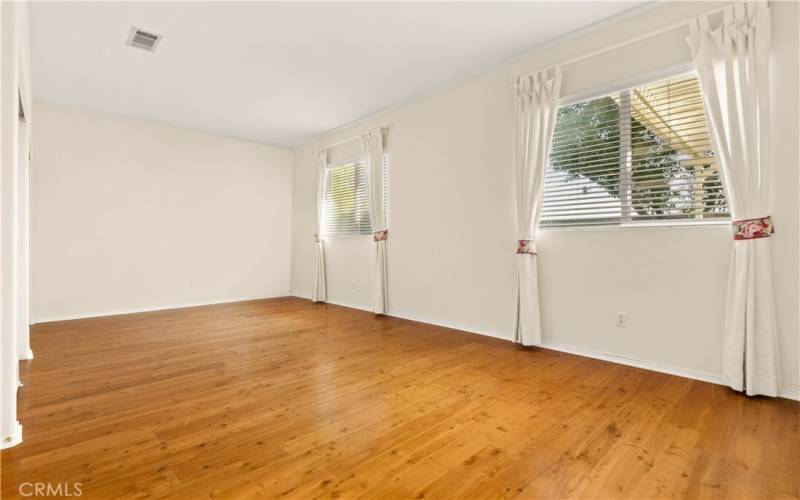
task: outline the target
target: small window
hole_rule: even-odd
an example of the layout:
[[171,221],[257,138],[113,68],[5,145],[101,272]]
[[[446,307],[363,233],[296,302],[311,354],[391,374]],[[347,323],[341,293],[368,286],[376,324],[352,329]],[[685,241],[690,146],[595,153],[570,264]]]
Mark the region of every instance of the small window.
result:
[[541,228],[649,224],[661,221],[704,222],[729,219],[729,210],[704,111],[700,87],[696,75],[691,74],[625,90],[619,93],[563,106],[558,111],[543,197]]
[[[368,172],[363,161],[358,160],[330,166],[325,171],[322,216],[322,232],[324,236],[348,236],[371,235],[373,231],[369,211]],[[383,192],[383,209],[388,223],[388,157],[384,155],[382,168],[383,172],[382,188]]]

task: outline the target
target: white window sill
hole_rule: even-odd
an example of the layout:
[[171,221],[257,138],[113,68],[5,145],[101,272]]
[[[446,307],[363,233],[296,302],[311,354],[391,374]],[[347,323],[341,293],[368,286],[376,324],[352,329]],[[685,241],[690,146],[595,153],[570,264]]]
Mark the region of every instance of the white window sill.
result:
[[558,227],[540,227],[537,231],[546,232],[562,232],[567,231],[571,232],[580,231],[597,231],[620,230],[634,230],[644,228],[704,228],[716,226],[729,226],[732,222],[730,218],[725,220],[703,221],[696,222],[680,221],[672,221],[656,222],[658,221],[635,223],[599,225],[593,226],[588,225],[584,226]]
[[372,238],[373,236],[371,232],[370,234],[360,235],[362,234],[356,235],[322,235],[321,238],[322,240],[337,239],[347,239],[368,238]]

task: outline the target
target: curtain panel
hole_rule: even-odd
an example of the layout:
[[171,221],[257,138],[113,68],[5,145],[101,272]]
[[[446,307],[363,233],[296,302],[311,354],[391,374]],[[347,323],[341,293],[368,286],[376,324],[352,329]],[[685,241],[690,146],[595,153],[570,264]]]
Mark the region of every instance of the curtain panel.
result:
[[779,347],[775,315],[770,252],[770,236],[773,232],[773,223],[770,217],[769,99],[770,11],[766,2],[736,3],[724,10],[722,24],[712,30],[708,16],[693,20],[688,40],[704,95],[704,101],[733,219],[733,247],[728,281],[723,338],[723,380],[732,388],[750,395],[777,396],[780,389]]
[[515,334],[515,342],[526,346],[539,345],[542,341],[538,281],[538,261],[535,236],[540,217],[545,175],[555,126],[561,83],[561,70],[556,68],[517,77],[514,82],[516,128],[514,157],[516,192],[516,209],[518,229],[517,256],[517,280]]
[[369,175],[369,208],[372,225],[374,248],[372,272],[373,310],[375,314],[386,314],[388,307],[387,268],[386,243],[388,236],[388,232],[384,210],[383,189],[384,176],[383,162],[384,150],[383,129],[378,128],[361,135],[362,157]]
[[326,285],[326,279],[324,251],[324,242],[321,234],[322,226],[322,213],[324,201],[325,185],[325,171],[327,167],[327,149],[323,148],[314,152],[314,158],[317,174],[317,220],[316,233],[314,234],[315,254],[315,263],[314,280],[312,294],[312,302],[323,302],[327,300]]

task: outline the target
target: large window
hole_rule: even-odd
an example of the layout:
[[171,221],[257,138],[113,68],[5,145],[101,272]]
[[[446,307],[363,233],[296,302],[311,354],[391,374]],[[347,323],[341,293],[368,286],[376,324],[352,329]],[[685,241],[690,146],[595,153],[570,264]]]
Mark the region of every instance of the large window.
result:
[[[327,236],[348,236],[371,235],[373,231],[369,211],[368,174],[365,164],[358,160],[330,166],[325,170],[323,207],[322,212],[322,235]],[[383,165],[383,209],[388,221],[388,159],[384,154]]]
[[541,227],[558,227],[649,224],[659,221],[699,222],[729,218],[729,212],[711,142],[698,79],[692,74],[629,89],[615,94],[563,106],[559,109],[545,183]]

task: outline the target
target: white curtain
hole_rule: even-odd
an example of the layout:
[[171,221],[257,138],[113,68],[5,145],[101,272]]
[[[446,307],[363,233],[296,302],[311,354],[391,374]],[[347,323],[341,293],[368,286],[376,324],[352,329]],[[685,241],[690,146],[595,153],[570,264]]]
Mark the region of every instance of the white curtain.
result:
[[327,167],[327,150],[324,148],[314,152],[314,159],[317,172],[317,223],[316,232],[314,236],[315,242],[315,274],[313,286],[312,297],[312,302],[325,302],[327,297],[326,291],[324,247],[323,239],[321,234],[322,224],[322,213],[324,200],[325,184],[325,170]]
[[377,314],[383,314],[387,312],[388,304],[387,276],[386,243],[388,235],[384,210],[383,189],[384,174],[383,163],[384,150],[383,139],[383,129],[377,128],[361,136],[362,156],[369,178],[369,210],[373,229],[374,251],[372,275],[373,288],[373,311]]
[[545,174],[554,130],[561,83],[561,68],[556,68],[518,77],[514,82],[516,125],[515,152],[516,208],[518,227],[515,342],[528,346],[541,344],[541,329],[535,232],[539,221]]
[[780,389],[778,337],[775,318],[770,251],[770,238],[773,228],[770,217],[769,100],[770,12],[765,2],[733,4],[724,11],[721,25],[711,30],[708,17],[699,18],[692,23],[688,40],[704,94],[705,105],[733,219],[734,239],[727,294],[723,346],[723,380],[734,389],[752,395],[758,394],[776,396]]

